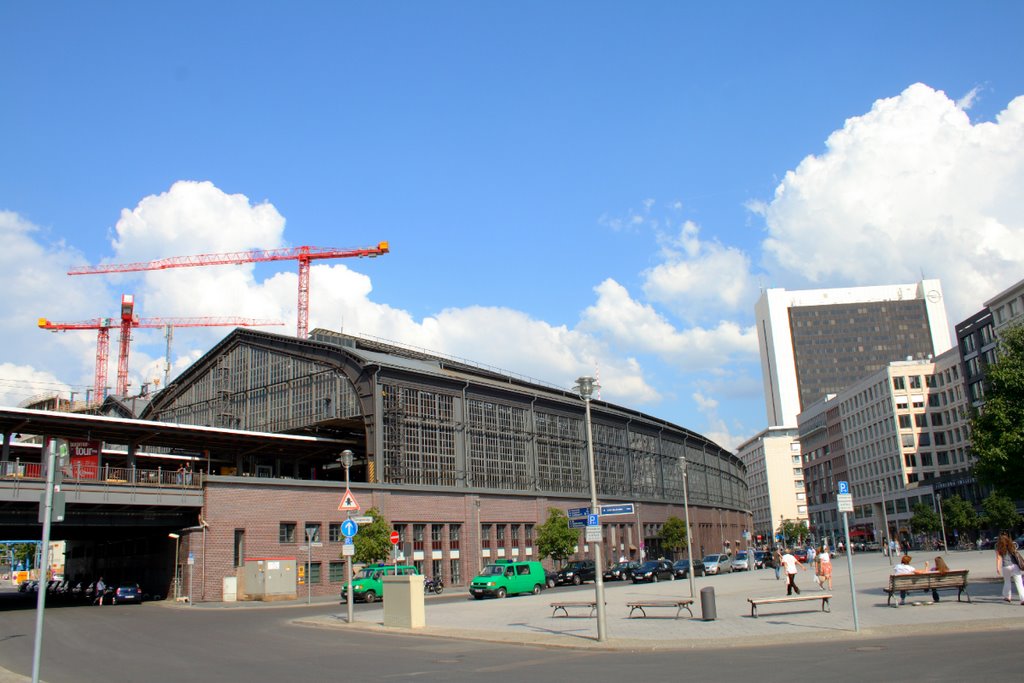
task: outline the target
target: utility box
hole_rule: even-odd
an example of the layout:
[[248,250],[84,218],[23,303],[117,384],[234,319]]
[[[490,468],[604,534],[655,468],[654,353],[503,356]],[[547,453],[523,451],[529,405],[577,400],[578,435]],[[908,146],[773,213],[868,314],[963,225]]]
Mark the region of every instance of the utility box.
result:
[[237,589],[238,579],[234,576],[223,578],[222,599],[223,602],[233,602],[237,601]]
[[292,600],[297,598],[296,567],[296,559],[292,557],[268,557],[266,558],[246,558],[244,564],[244,592],[237,597],[241,600],[256,600],[261,601]]
[[425,602],[423,582],[423,577],[418,575],[383,576],[384,593],[387,597],[384,601],[384,627],[391,627],[417,629],[425,627]]

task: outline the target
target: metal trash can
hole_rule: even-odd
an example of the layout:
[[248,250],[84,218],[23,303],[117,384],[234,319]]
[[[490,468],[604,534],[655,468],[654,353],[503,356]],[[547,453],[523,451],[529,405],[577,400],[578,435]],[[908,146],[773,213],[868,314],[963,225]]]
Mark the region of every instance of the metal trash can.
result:
[[700,590],[700,594],[702,619],[706,621],[716,620],[717,616],[714,587],[705,587]]

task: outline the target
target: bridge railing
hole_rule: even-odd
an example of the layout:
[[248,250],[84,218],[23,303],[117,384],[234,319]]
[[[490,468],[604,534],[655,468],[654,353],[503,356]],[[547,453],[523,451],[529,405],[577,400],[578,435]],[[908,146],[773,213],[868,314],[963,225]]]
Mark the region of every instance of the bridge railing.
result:
[[[88,483],[97,482],[114,485],[196,488],[201,488],[203,480],[203,473],[189,470],[173,470],[161,468],[151,469],[132,467],[115,467],[107,465],[100,466],[88,464],[76,463],[62,468],[65,483]],[[22,462],[18,459],[9,461],[0,461],[0,479],[45,480],[45,473],[40,463],[30,462]]]

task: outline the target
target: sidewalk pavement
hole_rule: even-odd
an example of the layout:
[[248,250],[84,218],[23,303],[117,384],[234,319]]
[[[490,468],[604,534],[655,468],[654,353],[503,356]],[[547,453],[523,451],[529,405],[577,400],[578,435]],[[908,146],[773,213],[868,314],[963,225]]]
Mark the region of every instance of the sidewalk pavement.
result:
[[[347,624],[343,606],[336,614],[295,619],[295,623],[311,626],[336,628],[561,647],[642,650],[674,650],[740,647],[826,640],[857,639],[964,630],[1024,629],[1024,605],[1005,603],[1001,597],[1002,580],[996,574],[993,551],[969,551],[944,554],[951,569],[968,569],[970,601],[957,602],[955,591],[940,592],[940,602],[933,603],[930,593],[909,594],[903,607],[887,607],[886,584],[891,567],[886,557],[878,553],[856,553],[853,558],[859,633],[855,629],[846,555],[834,559],[831,612],[822,612],[820,600],[760,606],[758,618],[752,618],[748,597],[785,597],[785,580],[776,580],[772,569],[696,578],[692,619],[684,611],[678,620],[672,609],[649,609],[647,618],[628,618],[627,602],[635,600],[660,600],[690,597],[689,580],[663,581],[657,584],[605,583],[607,640],[598,643],[596,621],[578,608],[568,616],[553,617],[550,602],[595,599],[592,585],[573,591],[495,599],[446,602],[426,601],[426,626],[421,629],[384,628],[382,607],[358,613],[354,624]],[[701,619],[701,589],[713,586],[718,618],[710,622]],[[804,595],[821,594],[810,568],[798,574],[797,583]],[[923,568],[925,559],[932,563],[937,553],[914,552],[914,567]]]

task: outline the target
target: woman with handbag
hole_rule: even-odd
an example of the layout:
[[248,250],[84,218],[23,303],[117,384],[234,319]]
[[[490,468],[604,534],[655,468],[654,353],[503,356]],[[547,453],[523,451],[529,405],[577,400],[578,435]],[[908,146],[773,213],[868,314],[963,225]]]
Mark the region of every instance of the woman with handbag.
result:
[[1011,602],[1012,590],[1010,585],[1015,586],[1020,604],[1024,607],[1024,580],[1022,580],[1021,558],[1017,546],[1006,533],[1001,533],[996,544],[996,568],[997,574],[1001,574],[1004,580],[1002,594],[1003,598],[1007,603]]

